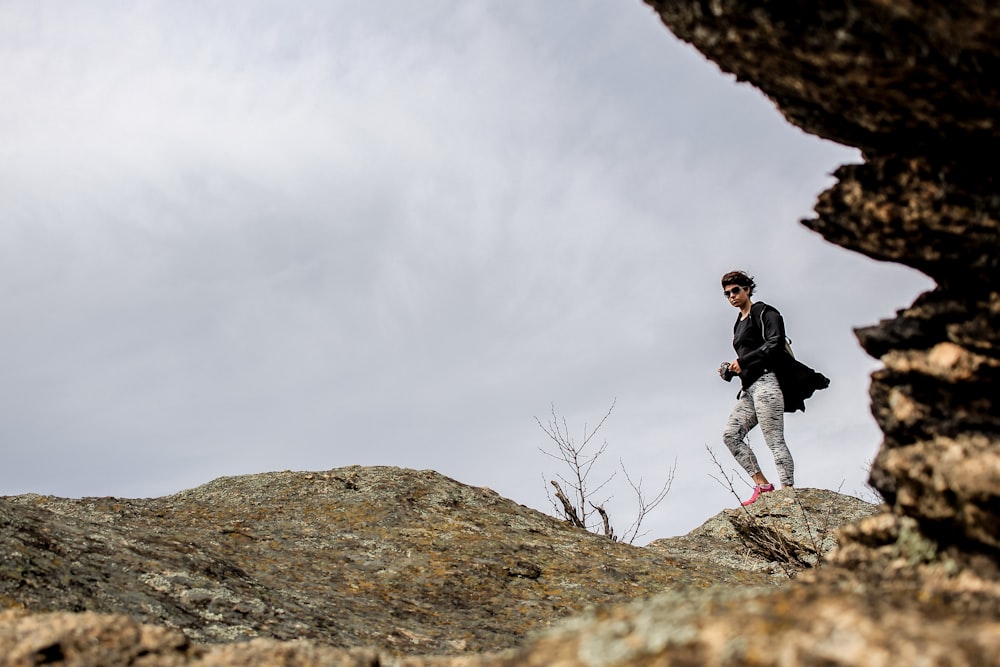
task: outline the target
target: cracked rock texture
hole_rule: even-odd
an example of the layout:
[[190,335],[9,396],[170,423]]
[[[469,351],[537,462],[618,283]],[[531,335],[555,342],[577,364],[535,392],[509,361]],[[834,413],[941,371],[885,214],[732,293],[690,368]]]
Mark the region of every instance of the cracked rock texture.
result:
[[723,511],[686,535],[652,541],[646,548],[718,564],[724,570],[766,573],[776,585],[785,583],[800,573],[823,564],[823,557],[838,546],[836,531],[842,527],[874,514],[876,508],[867,502],[827,490],[798,488],[778,490],[764,495],[754,505]]
[[707,562],[676,559],[667,551],[640,549],[586,533],[481,488],[470,487],[430,471],[352,467],[320,473],[281,472],[222,479],[176,495],[154,499],[91,498],[76,500],[27,495],[0,501],[1,599],[30,609],[125,613],[140,621],[174,627],[196,642],[226,642],[254,638],[313,639],[337,646],[371,646],[414,653],[497,650],[510,647],[527,633],[594,603],[628,601],[674,587],[704,588],[721,581],[740,586],[768,584],[766,573],[724,569]]
[[709,521],[691,536],[660,540],[646,549],[617,543],[507,500],[488,489],[467,486],[431,471],[352,467],[322,472],[280,472],[221,479],[176,495],[152,499],[87,498],[69,499],[31,495],[0,498],[0,602],[12,609],[0,618],[0,652],[12,665],[62,660],[75,664],[106,664],[116,654],[123,664],[235,664],[284,651],[302,664],[364,664],[427,654],[456,655],[512,649],[552,623],[595,606],[646,599],[665,591],[698,593],[714,588],[771,590],[814,566],[835,546],[833,528],[875,512],[875,506],[828,491],[805,489],[774,492],[749,510],[728,511]]

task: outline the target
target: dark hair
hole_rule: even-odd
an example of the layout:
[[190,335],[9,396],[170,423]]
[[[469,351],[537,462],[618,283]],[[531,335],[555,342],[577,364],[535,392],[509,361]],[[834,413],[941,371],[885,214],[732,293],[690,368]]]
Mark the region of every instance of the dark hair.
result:
[[749,295],[753,295],[756,284],[752,276],[743,271],[735,270],[727,273],[722,277],[721,282],[722,286],[733,285],[740,285],[748,290]]

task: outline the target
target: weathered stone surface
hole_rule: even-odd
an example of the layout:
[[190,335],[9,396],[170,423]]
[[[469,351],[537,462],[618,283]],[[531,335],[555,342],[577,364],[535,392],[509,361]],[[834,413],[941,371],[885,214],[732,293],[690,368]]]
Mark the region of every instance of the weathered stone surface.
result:
[[966,159],[959,153],[950,155],[948,160],[939,158],[872,155],[864,164],[842,166],[835,173],[838,183],[820,196],[816,209],[818,217],[805,221],[806,226],[821,234],[829,241],[879,260],[899,262],[921,270],[944,287],[964,288],[995,276],[1000,262],[998,231],[1000,220],[1000,183],[995,170],[997,165]]
[[[697,639],[681,642],[670,657],[652,650],[632,664],[739,664],[741,660],[758,664],[996,664],[1000,592],[1000,415],[998,408],[1000,293],[997,289],[1000,260],[1000,163],[994,158],[1000,138],[1000,42],[1000,5],[976,0],[937,3],[873,0],[791,3],[768,0],[647,0],[667,27],[729,72],[763,90],[788,120],[808,132],[862,149],[865,162],[836,170],[837,183],[818,199],[815,218],[802,222],[832,242],[879,260],[908,264],[932,277],[938,285],[892,319],[856,331],[863,347],[885,365],[871,377],[872,411],[886,436],[872,469],[872,483],[890,503],[889,510],[846,528],[826,568],[804,574],[784,594],[758,597],[742,619],[725,611],[698,615]],[[715,624],[736,643],[707,652],[703,629]],[[768,623],[775,615],[766,600],[796,600],[796,610],[777,626]],[[560,650],[585,641],[578,637],[562,641]],[[761,633],[748,639],[745,627]],[[825,645],[823,634],[838,640]]]
[[790,488],[765,494],[753,505],[723,511],[686,535],[652,541],[647,548],[657,550],[661,549],[678,557],[716,563],[723,570],[758,572],[769,574],[775,584],[782,584],[799,573],[822,564],[823,558],[838,546],[836,532],[839,528],[874,514],[878,508],[859,499],[820,489]]
[[858,148],[874,155],[926,156],[991,155],[997,148],[1000,112],[1000,60],[995,39],[1000,32],[1000,11],[989,0],[960,0],[928,3],[917,0],[849,0],[788,3],[777,0],[646,0],[673,33],[696,47],[723,70],[753,84],[773,100],[787,119],[807,132]]
[[177,629],[195,642],[229,642],[253,638],[310,639],[339,647],[372,646],[390,653],[452,653],[504,649],[519,644],[528,633],[592,605],[641,599],[669,589],[769,585],[773,580],[765,572],[731,569],[714,560],[685,554],[680,548],[641,549],[586,532],[505,499],[487,489],[471,487],[429,471],[354,467],[315,473],[274,473],[220,479],[195,489],[158,499],[91,498],[75,500],[29,495],[0,499],[0,601],[38,611],[84,611],[127,614],[138,621]]
[[812,666],[849,665],[861,667],[905,665],[995,665],[1000,649],[1000,622],[990,618],[957,619],[933,601],[917,605],[909,596],[867,595],[826,590],[816,586],[793,585],[780,593],[740,597],[665,595],[643,604],[602,609],[583,614],[513,655],[488,657],[476,664],[485,667],[590,667],[745,666]]
[[32,614],[23,610],[0,611],[0,663],[6,667],[31,667],[42,664],[81,667],[177,667],[188,665],[203,667],[319,667],[378,667],[380,663],[376,651],[369,649],[342,650],[303,641],[282,642],[261,639],[227,645],[193,646],[182,633],[161,627],[141,624],[128,616],[107,614],[54,612],[45,614]]
[[[0,498],[0,599],[9,609],[0,616],[0,665],[68,664],[89,665],[339,665],[355,667],[395,664],[425,667],[487,664],[509,659],[526,638],[567,617],[591,608],[650,599],[666,591],[695,610],[707,600],[717,601],[775,590],[816,565],[836,544],[833,527],[874,513],[875,506],[828,491],[802,488],[773,492],[749,508],[727,510],[687,536],[660,540],[645,548],[616,543],[506,500],[487,489],[470,487],[430,471],[353,467],[320,472],[282,472],[221,479],[176,495],[153,499],[86,498],[78,500],[30,495]],[[548,639],[534,648],[544,657]]]
[[[86,498],[78,500],[30,495],[0,498],[0,600],[11,609],[0,617],[0,664],[36,664],[45,660],[77,665],[376,665],[422,654],[463,654],[511,648],[558,620],[592,607],[651,598],[666,590],[698,600],[698,592],[722,587],[713,600],[747,590],[772,590],[819,561],[818,555],[833,548],[832,526],[873,514],[874,506],[832,492],[808,489],[777,491],[748,509],[725,511],[688,536],[660,540],[645,549],[616,543],[506,500],[489,490],[468,486],[429,471],[353,467],[322,472],[282,472],[221,479],[176,495],[153,499]],[[408,658],[406,664],[427,666],[473,664],[481,658],[466,657]],[[775,552],[763,548],[774,535],[793,548]],[[504,656],[489,653],[481,659],[498,660]]]
[[[840,543],[820,568],[807,570],[785,587],[765,589],[720,587],[666,593],[648,601],[589,610],[561,624],[515,651],[478,657],[470,662],[434,663],[443,667],[500,667],[556,665],[560,667],[691,666],[854,666],[859,667],[909,665],[993,666],[1000,651],[1000,578],[996,561],[936,543],[922,534],[914,520],[885,510],[837,530]],[[410,667],[425,667],[416,659],[401,663]],[[722,515],[711,522],[726,523]]]

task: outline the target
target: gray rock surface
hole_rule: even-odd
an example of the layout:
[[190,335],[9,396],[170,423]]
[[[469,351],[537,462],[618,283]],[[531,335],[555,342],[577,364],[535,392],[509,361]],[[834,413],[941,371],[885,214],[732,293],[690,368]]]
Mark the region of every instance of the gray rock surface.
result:
[[726,584],[739,587],[771,585],[775,579],[763,572],[728,568],[721,561],[679,548],[642,549],[597,536],[503,498],[488,489],[471,487],[430,471],[353,467],[321,472],[280,472],[221,479],[176,495],[152,499],[87,498],[78,500],[30,495],[0,499],[0,601],[37,611],[82,611],[125,614],[138,621],[177,629],[194,642],[230,642],[262,637],[284,640],[309,639],[339,647],[373,646],[389,653],[451,653],[505,649],[519,644],[528,633],[590,606],[649,597],[665,590]]
[[725,510],[686,535],[653,541],[647,547],[692,559],[715,563],[724,570],[743,571],[769,574],[774,584],[782,584],[799,573],[822,564],[824,556],[838,546],[836,532],[839,528],[874,514],[878,508],[859,499],[823,489],[791,488],[764,494],[751,506]]
[[354,467],[318,472],[282,472],[226,478],[171,496],[149,499],[92,498],[70,499],[32,495],[0,498],[0,600],[7,609],[0,617],[0,664],[158,665],[457,665],[507,659],[528,638],[586,610],[652,599],[667,590],[678,600],[742,598],[786,587],[800,573],[823,565],[821,557],[836,545],[833,526],[874,514],[876,507],[829,491],[796,488],[767,494],[752,507],[725,511],[689,535],[659,540],[644,549],[614,542],[512,502],[487,489],[468,486],[431,471]]

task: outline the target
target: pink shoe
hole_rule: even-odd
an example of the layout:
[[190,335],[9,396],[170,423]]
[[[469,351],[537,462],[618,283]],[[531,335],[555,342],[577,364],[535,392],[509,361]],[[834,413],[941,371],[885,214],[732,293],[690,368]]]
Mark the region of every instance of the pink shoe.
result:
[[765,485],[755,485],[753,495],[747,500],[742,503],[743,506],[747,506],[756,502],[761,494],[764,493],[774,491],[774,487],[772,483]]

